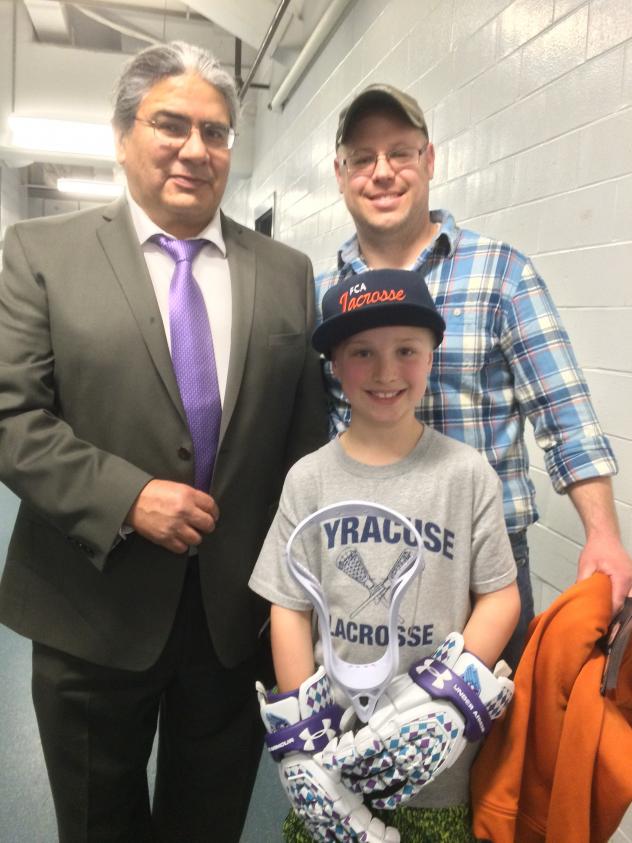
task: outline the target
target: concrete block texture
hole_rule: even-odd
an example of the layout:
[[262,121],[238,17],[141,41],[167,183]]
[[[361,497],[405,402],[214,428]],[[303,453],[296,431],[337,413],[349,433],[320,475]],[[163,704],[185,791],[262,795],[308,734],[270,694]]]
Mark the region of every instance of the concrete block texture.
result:
[[632,263],[632,243],[616,243],[537,255],[534,260],[537,269],[546,280],[558,307],[603,307],[606,301],[610,307],[632,307],[632,286],[627,281]]
[[550,25],[554,17],[554,0],[516,0],[498,17],[498,56],[503,56],[516,50],[535,37]]
[[604,52],[614,46],[632,39],[632,0],[593,0],[590,4],[590,13],[587,52],[588,57]]
[[581,7],[574,14],[563,19],[524,46],[521,85],[521,91],[523,95],[532,91],[557,78],[581,64],[585,57],[588,22],[588,7]]

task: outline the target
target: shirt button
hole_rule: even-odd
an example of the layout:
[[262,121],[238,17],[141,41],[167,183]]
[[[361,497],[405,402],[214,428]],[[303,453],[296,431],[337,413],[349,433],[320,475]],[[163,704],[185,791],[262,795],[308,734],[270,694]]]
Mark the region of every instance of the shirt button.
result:
[[178,450],[178,456],[183,460],[187,461],[191,459],[191,454],[190,450],[185,447],[180,447]]
[[457,317],[462,315],[462,309],[460,308],[455,308],[453,311],[453,315]]

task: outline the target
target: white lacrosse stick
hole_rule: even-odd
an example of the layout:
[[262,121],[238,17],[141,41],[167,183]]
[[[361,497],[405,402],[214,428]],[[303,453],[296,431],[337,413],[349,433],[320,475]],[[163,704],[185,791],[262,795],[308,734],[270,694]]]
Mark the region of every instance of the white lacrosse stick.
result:
[[[422,557],[422,537],[409,519],[389,507],[360,500],[347,500],[322,508],[301,521],[293,531],[287,543],[285,554],[290,573],[308,594],[318,617],[324,664],[327,674],[348,696],[360,720],[368,722],[382,693],[397,672],[399,661],[398,628],[399,608],[406,591],[415,575],[421,576],[424,565]],[[334,651],[329,628],[329,606],[320,582],[296,557],[292,546],[307,529],[335,518],[346,516],[373,516],[392,520],[402,525],[414,540],[415,546],[410,553],[401,554],[383,583],[368,585],[370,597],[379,599],[388,593],[391,597],[388,618],[388,644],[385,652],[378,660],[365,664],[354,664],[343,659]],[[351,557],[338,566],[353,564],[359,569],[349,575],[361,582],[365,576],[357,557]]]

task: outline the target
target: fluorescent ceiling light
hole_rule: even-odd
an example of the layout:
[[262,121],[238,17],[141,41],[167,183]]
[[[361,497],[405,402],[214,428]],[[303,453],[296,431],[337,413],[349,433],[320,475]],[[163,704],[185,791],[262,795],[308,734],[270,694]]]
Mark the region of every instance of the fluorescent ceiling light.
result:
[[111,126],[106,123],[92,123],[53,119],[24,117],[12,114],[8,119],[12,134],[12,145],[25,149],[68,154],[78,154],[91,157],[114,159],[114,144]]
[[107,182],[86,180],[67,178],[59,178],[57,181],[57,189],[61,192],[78,195],[102,198],[114,198],[120,196],[124,189],[123,185],[113,182]]

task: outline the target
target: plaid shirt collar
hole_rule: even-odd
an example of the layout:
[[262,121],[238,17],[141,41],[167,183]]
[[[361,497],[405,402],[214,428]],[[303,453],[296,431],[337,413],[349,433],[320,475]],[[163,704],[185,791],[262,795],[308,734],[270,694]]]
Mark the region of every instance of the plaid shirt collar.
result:
[[[432,223],[440,222],[440,228],[436,237],[420,254],[410,269],[416,272],[427,258],[437,253],[445,257],[452,257],[457,247],[460,237],[461,231],[456,224],[453,216],[447,210],[430,210],[430,219]],[[357,233],[354,233],[349,239],[342,244],[337,256],[338,268],[341,277],[351,273],[356,274],[367,271],[368,267],[360,251]]]

